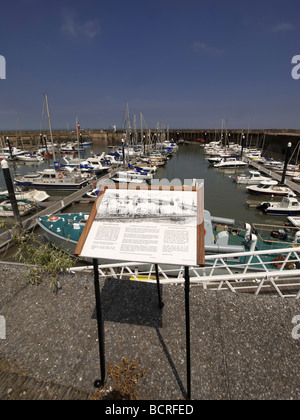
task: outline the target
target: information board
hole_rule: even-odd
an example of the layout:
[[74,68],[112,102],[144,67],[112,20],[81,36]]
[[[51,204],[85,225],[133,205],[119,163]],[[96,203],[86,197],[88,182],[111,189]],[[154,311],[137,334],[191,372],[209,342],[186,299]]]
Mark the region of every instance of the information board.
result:
[[75,255],[86,258],[120,261],[133,261],[146,263],[165,264],[188,266],[204,265],[205,261],[204,226],[204,189],[203,185],[196,187],[185,186],[181,187],[163,186],[133,186],[129,184],[103,185],[75,251]]

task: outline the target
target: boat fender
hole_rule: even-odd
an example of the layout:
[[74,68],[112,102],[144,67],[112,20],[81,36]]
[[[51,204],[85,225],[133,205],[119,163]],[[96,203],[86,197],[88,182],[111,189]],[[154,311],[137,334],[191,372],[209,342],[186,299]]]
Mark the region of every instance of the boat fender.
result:
[[295,270],[296,268],[296,264],[294,262],[290,262],[285,265],[285,269],[290,270]]
[[258,241],[258,237],[256,235],[252,234],[251,236],[250,243],[250,252],[254,252],[256,250],[256,246]]
[[300,239],[300,231],[299,231],[297,232],[296,232],[294,240],[294,243],[297,243],[295,244],[299,243]]
[[251,231],[252,229],[250,224],[246,223],[245,226],[245,239],[248,243],[251,239]]

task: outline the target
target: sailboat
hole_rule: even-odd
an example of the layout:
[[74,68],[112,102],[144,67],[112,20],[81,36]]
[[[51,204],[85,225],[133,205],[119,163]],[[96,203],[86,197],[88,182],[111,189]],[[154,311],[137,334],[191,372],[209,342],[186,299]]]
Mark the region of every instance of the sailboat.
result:
[[[65,171],[63,172],[56,161],[55,152],[53,147],[54,169],[45,169],[44,171],[27,174],[22,177],[16,177],[15,180],[17,186],[33,187],[37,189],[41,189],[64,190],[68,191],[71,190],[76,190],[86,186],[90,181],[94,179],[92,176],[88,177],[80,172],[73,170]],[[48,98],[47,94],[45,94],[45,100],[48,118],[49,127],[51,140],[53,146],[53,139],[50,115],[49,109]],[[76,132],[78,133],[78,127]]]

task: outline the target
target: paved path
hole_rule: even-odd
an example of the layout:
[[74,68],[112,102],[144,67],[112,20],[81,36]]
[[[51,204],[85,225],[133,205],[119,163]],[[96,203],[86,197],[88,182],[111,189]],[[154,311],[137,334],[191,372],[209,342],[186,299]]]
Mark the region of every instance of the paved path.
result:
[[[0,398],[11,398],[38,399],[44,396],[48,398],[85,399],[94,392],[93,383],[99,376],[99,360],[93,277],[90,273],[64,276],[61,280],[62,288],[56,296],[50,291],[48,278],[38,287],[28,286],[23,267],[1,265],[0,276],[0,315],[5,316],[7,327],[7,340],[0,340],[0,359],[6,363],[0,369]],[[293,318],[300,315],[300,301],[286,300],[271,296],[256,296],[226,292],[205,291],[195,286],[191,290],[191,344],[192,366],[192,398],[196,400],[287,399],[300,399],[300,341],[292,338]],[[179,400],[184,398],[186,389],[185,330],[184,289],[180,286],[163,286],[162,294],[165,305],[162,314],[158,308],[156,285],[109,279],[101,282],[106,336],[106,361],[115,365],[121,363],[124,356],[138,361],[138,368],[146,370],[146,376],[139,381],[137,392],[139,399],[152,400]],[[112,385],[109,378],[107,385]]]
[[14,373],[6,372],[0,370],[0,400],[88,400],[91,396],[87,393],[71,387],[40,381],[38,381],[32,378]]

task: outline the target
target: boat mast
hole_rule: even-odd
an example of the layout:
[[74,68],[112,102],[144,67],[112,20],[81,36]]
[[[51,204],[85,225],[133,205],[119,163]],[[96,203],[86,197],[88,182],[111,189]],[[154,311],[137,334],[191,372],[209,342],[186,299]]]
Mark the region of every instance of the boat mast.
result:
[[227,144],[229,148],[228,133],[228,119],[226,119],[226,123],[225,134],[225,145],[227,148]]
[[80,158],[80,149],[79,134],[79,130],[78,117],[76,117],[76,126],[77,140],[78,154],[78,158]]
[[222,121],[221,136],[221,143],[223,146],[223,136],[224,124],[224,120],[222,117]]
[[45,95],[45,99],[47,112],[49,128],[51,141],[53,151],[53,155],[54,163],[56,160],[54,147],[53,138],[51,123],[49,108],[48,101],[48,96],[46,92]]
[[143,144],[143,151],[144,155],[146,154],[145,147],[145,142],[143,134],[143,125],[142,118],[142,114],[140,111],[140,117],[141,133],[141,144]]
[[135,113],[133,117],[134,133],[134,141],[133,145],[136,144],[137,144],[137,125],[136,116]]
[[18,115],[17,113],[16,118],[17,123],[16,140],[18,145],[18,136],[21,141],[22,147],[24,152],[25,150],[23,140],[22,134],[20,126],[20,120]]

